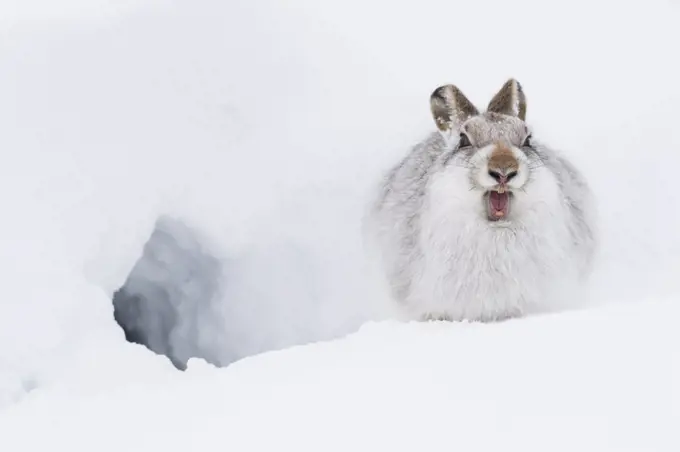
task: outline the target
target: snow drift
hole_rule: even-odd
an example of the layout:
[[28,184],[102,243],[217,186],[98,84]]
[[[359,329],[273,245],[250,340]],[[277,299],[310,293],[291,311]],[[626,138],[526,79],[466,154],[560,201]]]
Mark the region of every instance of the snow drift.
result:
[[[523,83],[528,99],[528,117],[543,140],[567,152],[586,175],[597,195],[603,233],[598,271],[591,291],[594,304],[633,303],[615,338],[644,337],[648,342],[603,341],[598,356],[618,356],[609,377],[620,378],[625,354],[651,372],[625,376],[633,392],[650,385],[677,394],[677,387],[656,381],[677,372],[677,354],[665,347],[671,367],[645,360],[646,351],[678,339],[667,322],[680,292],[680,235],[679,197],[672,174],[680,146],[677,129],[680,69],[672,58],[679,38],[677,5],[661,1],[619,4],[614,2],[539,5],[534,2],[446,2],[427,0],[412,5],[372,1],[221,2],[202,0],[185,5],[163,2],[128,2],[128,7],[90,19],[89,10],[55,21],[3,21],[0,66],[0,148],[5,158],[0,170],[0,202],[4,212],[0,233],[4,296],[0,303],[0,407],[25,399],[27,413],[67,399],[69,394],[99,394],[134,383],[145,391],[172,375],[169,360],[125,341],[125,334],[114,320],[113,294],[132,279],[142,291],[177,289],[157,316],[180,312],[161,334],[179,362],[196,355],[228,368],[185,378],[216,391],[246,391],[235,361],[258,353],[343,337],[368,321],[392,317],[379,286],[363,256],[359,226],[365,202],[379,174],[433,127],[426,102],[433,88],[447,82],[455,83],[482,104],[497,86],[512,75]],[[367,350],[362,359],[379,361],[397,335],[407,334],[400,366],[430,352],[435,343],[421,337],[444,331],[467,345],[437,352],[467,364],[469,394],[487,392],[485,369],[471,366],[481,360],[503,358],[482,344],[496,336],[523,347],[521,322],[506,327],[470,328],[475,333],[458,337],[459,325],[414,325],[374,329],[375,346],[364,333],[319,349],[333,361],[332,347]],[[195,291],[172,276],[193,274],[181,250],[162,265],[175,273],[155,277],[145,259],[165,217],[176,226],[167,245],[189,243],[189,254],[200,248],[211,272]],[[540,356],[554,364],[560,356],[588,351],[590,342],[574,345],[583,325],[579,321],[564,329],[539,326],[542,343],[563,342],[563,354],[546,347]],[[401,382],[399,396],[413,400],[439,368],[436,360],[420,361],[423,374]],[[513,354],[488,371],[529,375],[528,358]],[[279,355],[293,378],[308,371],[315,354],[296,364],[295,350]],[[515,417],[511,407],[522,400],[509,394],[498,418],[516,425],[535,416]],[[283,378],[278,366],[254,368],[247,378]],[[676,420],[672,403],[654,411],[659,423]],[[464,419],[475,406],[470,400],[451,409],[453,419]],[[574,372],[587,373],[592,361],[564,360]],[[253,402],[250,415],[291,400],[282,395],[269,406]],[[634,415],[615,428],[624,431],[641,417]],[[113,405],[131,399],[101,395]],[[66,391],[63,399],[53,400],[50,390]],[[26,431],[5,422],[3,431]],[[647,301],[671,299],[663,308]],[[610,324],[602,324],[598,334],[610,334]],[[377,370],[375,387],[388,375]],[[598,413],[619,412],[602,404]],[[2,420],[26,419],[15,412]],[[608,320],[606,309],[593,319]],[[319,393],[334,386],[328,378]],[[668,333],[667,343],[654,334]],[[405,409],[426,408],[414,402]]]
[[676,352],[678,303],[654,302],[641,311],[636,305],[518,320],[496,325],[435,323],[427,324],[372,323],[345,339],[250,357],[219,371],[190,361],[189,370],[147,385],[126,385],[92,398],[52,391],[30,398],[0,414],[4,444],[18,452],[63,447],[76,451],[213,450],[228,448],[243,451],[285,450],[314,451],[414,451],[577,451],[678,451],[680,353]]

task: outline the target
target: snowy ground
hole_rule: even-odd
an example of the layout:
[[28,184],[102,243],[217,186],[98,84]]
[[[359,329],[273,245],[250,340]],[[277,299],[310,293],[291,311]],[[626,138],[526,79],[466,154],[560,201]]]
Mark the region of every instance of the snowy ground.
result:
[[[0,435],[10,450],[42,450],[48,445],[73,450],[215,448],[262,450],[286,446],[304,450],[447,449],[456,442],[465,450],[679,450],[675,426],[680,425],[680,331],[673,323],[680,311],[680,196],[672,169],[680,162],[678,65],[676,61],[680,4],[668,1],[564,3],[424,0],[414,4],[374,1],[225,2],[200,0],[183,5],[160,0],[54,2],[0,2],[0,174],[0,263],[4,293],[0,306]],[[442,83],[454,83],[481,106],[511,76],[521,80],[528,97],[528,117],[543,140],[565,150],[591,180],[601,212],[602,249],[591,293],[593,309],[495,325],[405,324],[393,321],[380,289],[365,263],[358,229],[367,194],[381,172],[434,126],[428,111],[428,94]],[[112,296],[126,282],[144,293],[161,293],[170,328],[152,331],[183,360],[195,354],[224,367],[190,364],[188,372],[177,372],[167,359],[127,342],[114,319]]]
[[247,358],[219,372],[197,363],[185,374],[157,381],[153,385],[131,384],[94,397],[81,397],[57,392],[31,398],[0,415],[4,444],[14,451],[42,450],[63,445],[71,450],[128,451],[234,450],[245,451],[291,450],[306,451],[390,450],[465,451],[677,451],[680,443],[676,430],[680,419],[680,356],[677,351],[677,302],[652,303],[643,312],[631,306],[508,322],[500,325],[371,323],[346,339]]

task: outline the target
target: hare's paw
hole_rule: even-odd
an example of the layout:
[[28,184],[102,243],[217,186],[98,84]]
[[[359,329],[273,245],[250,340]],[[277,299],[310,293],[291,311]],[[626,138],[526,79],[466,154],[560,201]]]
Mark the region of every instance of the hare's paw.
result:
[[421,315],[420,320],[421,321],[426,322],[430,322],[443,321],[450,322],[454,319],[448,314],[444,313],[438,313],[434,312],[436,313],[426,313]]

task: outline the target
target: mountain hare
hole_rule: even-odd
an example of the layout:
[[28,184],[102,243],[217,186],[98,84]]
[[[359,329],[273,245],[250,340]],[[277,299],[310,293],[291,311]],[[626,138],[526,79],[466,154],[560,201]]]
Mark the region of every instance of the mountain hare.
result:
[[431,111],[438,129],[418,144],[387,174],[367,220],[393,298],[410,319],[493,321],[571,306],[590,271],[596,243],[595,222],[590,189],[579,171],[562,156],[534,139],[525,121],[526,101],[522,86],[511,78],[491,100],[485,113],[481,113],[454,85],[440,86],[430,97]]

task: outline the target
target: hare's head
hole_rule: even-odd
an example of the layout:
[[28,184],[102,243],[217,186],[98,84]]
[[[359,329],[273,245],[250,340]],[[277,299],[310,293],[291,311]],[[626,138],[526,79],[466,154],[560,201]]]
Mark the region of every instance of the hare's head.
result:
[[480,113],[458,88],[453,85],[441,86],[432,93],[430,101],[432,114],[439,131],[452,149],[456,161],[463,162],[470,171],[469,175],[472,189],[480,192],[486,207],[489,219],[494,221],[508,218],[515,192],[523,189],[531,177],[531,171],[538,157],[531,143],[531,134],[525,122],[526,112],[526,99],[521,86],[516,80],[509,79],[490,102],[485,113]]

